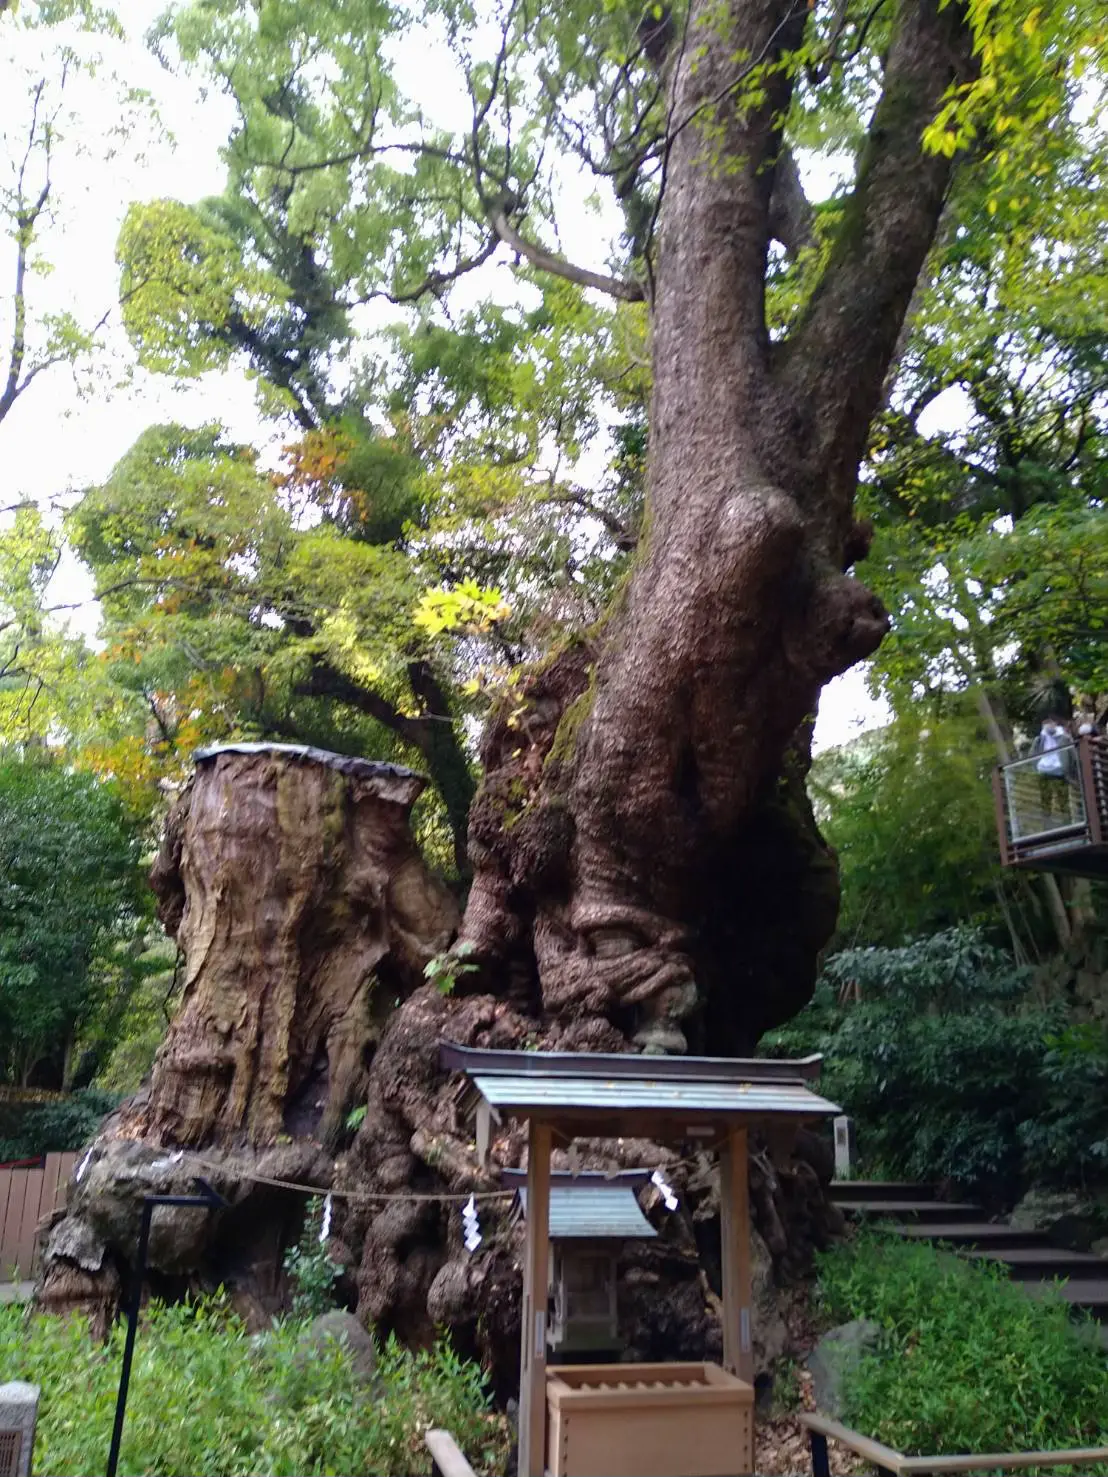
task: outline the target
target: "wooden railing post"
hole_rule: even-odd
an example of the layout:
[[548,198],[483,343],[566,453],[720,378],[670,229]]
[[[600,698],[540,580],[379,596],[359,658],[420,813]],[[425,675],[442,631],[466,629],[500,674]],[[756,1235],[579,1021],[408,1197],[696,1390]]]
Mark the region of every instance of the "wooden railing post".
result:
[[476,1477],[475,1473],[449,1432],[433,1429],[426,1432],[425,1443],[432,1457],[432,1477]]
[[548,1297],[550,1168],[552,1133],[549,1125],[532,1120],[529,1125],[527,1214],[525,1224],[518,1443],[518,1477],[542,1477],[545,1469],[546,1418],[546,1332]]
[[749,1200],[748,1130],[730,1127],[720,1153],[721,1262],[723,1317],[723,1367],[747,1383],[753,1383],[751,1236]]

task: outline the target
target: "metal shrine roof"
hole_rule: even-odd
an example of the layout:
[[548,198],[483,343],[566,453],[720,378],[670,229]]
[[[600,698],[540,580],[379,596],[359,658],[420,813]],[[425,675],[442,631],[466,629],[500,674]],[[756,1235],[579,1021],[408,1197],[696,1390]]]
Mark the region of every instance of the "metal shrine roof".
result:
[[[571,1186],[559,1182],[560,1177],[556,1177],[550,1189],[549,1220],[549,1236],[551,1240],[624,1240],[653,1238],[658,1234],[642,1212],[633,1188],[626,1184],[587,1183]],[[527,1211],[527,1189],[522,1185],[518,1192],[519,1206],[525,1218]]]
[[818,1073],[819,1057],[796,1062],[582,1053],[543,1053],[480,1051],[445,1043],[439,1050],[442,1066],[466,1072],[480,1096],[496,1116],[540,1119],[577,1134],[636,1134],[682,1138],[737,1126],[742,1122],[797,1122],[833,1116],[841,1109],[805,1085]]
[[497,1050],[466,1047],[453,1042],[440,1043],[440,1064],[448,1069],[474,1073],[480,1071],[543,1077],[637,1078],[726,1081],[817,1081],[823,1058],[819,1053],[792,1060],[764,1058],[751,1059],[648,1055],[633,1053],[555,1052]]
[[550,1110],[582,1111],[635,1109],[682,1113],[743,1114],[749,1116],[820,1116],[837,1114],[840,1108],[805,1087],[794,1084],[695,1081],[685,1082],[651,1078],[600,1080],[589,1078],[561,1078],[551,1079],[503,1074],[472,1073],[475,1087],[492,1107],[505,1112],[528,1116]]

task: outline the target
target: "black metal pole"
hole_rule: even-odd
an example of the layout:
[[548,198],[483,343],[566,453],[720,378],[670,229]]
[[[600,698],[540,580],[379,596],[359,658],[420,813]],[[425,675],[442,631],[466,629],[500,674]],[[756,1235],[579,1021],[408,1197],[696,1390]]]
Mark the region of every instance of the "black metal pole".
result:
[[828,1446],[826,1436],[816,1431],[809,1431],[813,1477],[830,1477]]
[[106,1477],[116,1477],[129,1384],[146,1264],[150,1229],[155,1198],[149,1197],[144,1199],[136,1266],[128,1313],[128,1322]]
[[228,1203],[203,1180],[197,1180],[204,1193],[198,1196],[162,1195],[148,1196],[144,1198],[135,1272],[128,1311],[128,1322],[106,1477],[116,1477],[143,1286],[144,1282],[153,1209],[158,1205],[165,1205],[213,1209]]

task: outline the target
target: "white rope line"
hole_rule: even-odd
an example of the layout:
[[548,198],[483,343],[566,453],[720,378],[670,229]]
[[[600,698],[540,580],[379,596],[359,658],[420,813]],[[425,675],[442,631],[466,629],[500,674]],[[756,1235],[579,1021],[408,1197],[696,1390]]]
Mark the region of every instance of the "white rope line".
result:
[[[471,1200],[493,1200],[514,1199],[517,1189],[468,1190],[461,1192],[383,1192],[340,1188],[294,1181],[248,1169],[228,1166],[189,1152],[187,1159],[210,1175],[245,1180],[318,1198],[342,1199],[354,1203],[403,1202],[467,1203]],[[702,1154],[713,1152],[720,1144],[714,1144],[703,1149],[694,1157],[673,1161],[665,1166],[667,1175],[677,1169],[695,1167]],[[652,1187],[661,1191],[656,1178],[651,1178]],[[613,1177],[622,1171],[615,1169]]]

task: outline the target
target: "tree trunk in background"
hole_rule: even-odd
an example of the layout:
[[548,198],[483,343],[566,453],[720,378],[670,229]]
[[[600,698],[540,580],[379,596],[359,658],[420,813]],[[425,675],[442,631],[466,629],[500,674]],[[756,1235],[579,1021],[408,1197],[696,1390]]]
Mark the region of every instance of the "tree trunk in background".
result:
[[189,1191],[196,1166],[165,1151],[194,1148],[221,1168],[210,1176],[217,1187],[234,1188],[235,1209],[213,1220],[191,1211],[158,1213],[150,1265],[165,1274],[245,1273],[255,1260],[272,1276],[283,1234],[302,1212],[302,1197],[282,1197],[239,1176],[250,1173],[329,1184],[332,1154],[350,1108],[365,1097],[367,1068],[385,1014],[421,983],[423,966],[451,937],[459,921],[455,902],[425,869],[410,833],[409,812],[425,781],[404,768],[271,744],[209,750],[171,814],[152,876],[163,922],[183,952],[184,982],[182,1004],[158,1054],[149,1084],[107,1121],[46,1252],[44,1301],[110,1304],[134,1248],[142,1194]]

